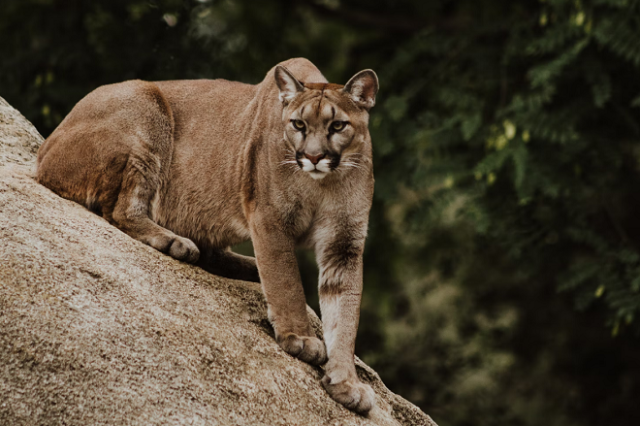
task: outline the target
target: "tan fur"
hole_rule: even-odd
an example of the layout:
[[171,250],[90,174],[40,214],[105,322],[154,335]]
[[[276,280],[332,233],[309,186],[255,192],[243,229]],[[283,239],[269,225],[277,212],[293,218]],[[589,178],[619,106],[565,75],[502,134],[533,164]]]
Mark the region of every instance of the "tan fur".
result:
[[[134,238],[176,258],[194,263],[218,275],[261,282],[278,343],[287,352],[311,364],[326,364],[323,384],[334,399],[364,415],[376,404],[372,390],[357,379],[353,360],[362,285],[362,257],[373,190],[371,144],[368,129],[368,109],[374,105],[378,79],[372,71],[360,72],[344,86],[329,84],[313,64],[301,58],[289,60],[270,70],[264,81],[256,86],[222,80],[149,82],[133,81],[100,87],[80,101],[42,146],[38,155],[37,180],[62,196],[85,205]],[[314,335],[307,317],[305,299],[294,252],[297,245],[315,249],[320,270],[320,295],[326,345]],[[257,260],[233,253],[227,248],[250,238],[253,242]],[[331,131],[334,120],[346,123],[340,131]],[[304,133],[294,126],[295,119],[304,121]]]

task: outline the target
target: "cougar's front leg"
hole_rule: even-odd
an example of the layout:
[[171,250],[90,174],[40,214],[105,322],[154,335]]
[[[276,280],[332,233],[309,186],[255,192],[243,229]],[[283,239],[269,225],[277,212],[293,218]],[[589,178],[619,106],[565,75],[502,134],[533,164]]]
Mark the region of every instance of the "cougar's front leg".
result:
[[251,232],[261,284],[268,304],[268,317],[275,331],[276,340],[283,350],[291,355],[311,364],[318,365],[326,363],[326,351],[324,343],[316,337],[310,324],[306,309],[306,301],[301,282],[300,275],[294,250],[294,241],[278,225],[264,221],[253,221]]
[[324,338],[328,354],[328,361],[322,383],[332,398],[349,408],[363,415],[368,413],[375,406],[375,395],[371,387],[363,383],[357,378],[354,362],[354,350],[359,318],[362,284],[362,255],[366,230],[366,223],[362,226],[343,223],[336,231],[329,233],[331,237],[326,241],[320,241],[317,245],[317,254],[320,273],[319,294],[324,333]]

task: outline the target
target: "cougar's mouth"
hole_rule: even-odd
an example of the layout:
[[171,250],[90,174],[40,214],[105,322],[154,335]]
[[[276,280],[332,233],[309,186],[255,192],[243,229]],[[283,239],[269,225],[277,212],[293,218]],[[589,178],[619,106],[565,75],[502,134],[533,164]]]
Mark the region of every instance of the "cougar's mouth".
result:
[[311,161],[315,158],[310,159],[303,156],[299,156],[297,160],[299,167],[304,171],[308,173],[312,178],[317,180],[325,177],[331,172],[333,168],[332,159],[326,157],[315,161]]

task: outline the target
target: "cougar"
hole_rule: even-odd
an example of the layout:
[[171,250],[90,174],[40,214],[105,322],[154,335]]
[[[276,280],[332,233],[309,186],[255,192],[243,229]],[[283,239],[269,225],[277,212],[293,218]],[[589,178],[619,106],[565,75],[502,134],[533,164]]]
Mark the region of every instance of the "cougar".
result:
[[[99,87],[79,102],[39,149],[36,180],[61,196],[86,206],[132,237],[179,260],[193,263],[212,273],[230,278],[260,282],[267,301],[269,317],[278,345],[289,354],[313,365],[326,364],[322,384],[334,400],[363,415],[375,406],[375,392],[358,379],[353,361],[363,279],[363,253],[374,184],[371,141],[367,122],[378,90],[378,78],[371,69],[359,72],[344,85],[330,84],[310,61],[298,57],[284,62],[271,69],[261,83],[252,85],[222,80],[201,80],[148,82],[136,80]],[[320,270],[319,293],[325,341],[319,340],[311,328],[295,254],[295,247],[314,248]],[[228,247],[251,239],[256,259],[233,253]]]

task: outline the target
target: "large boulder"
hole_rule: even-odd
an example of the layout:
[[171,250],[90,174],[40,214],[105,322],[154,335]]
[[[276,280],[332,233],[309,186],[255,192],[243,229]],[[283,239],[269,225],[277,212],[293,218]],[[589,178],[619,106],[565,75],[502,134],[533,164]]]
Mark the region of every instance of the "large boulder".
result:
[[[372,425],[436,425],[433,421],[416,407],[388,390],[374,371],[356,358],[359,377],[373,387],[378,397],[378,408],[367,418],[356,415],[332,400],[321,386],[322,369],[308,365],[284,353],[275,342],[267,319],[264,299],[258,284],[222,279],[193,266],[175,260],[131,238],[79,205],[61,198],[33,180],[34,158],[42,139],[30,123],[0,97],[0,425]],[[317,333],[321,333],[319,319],[310,311]]]

